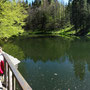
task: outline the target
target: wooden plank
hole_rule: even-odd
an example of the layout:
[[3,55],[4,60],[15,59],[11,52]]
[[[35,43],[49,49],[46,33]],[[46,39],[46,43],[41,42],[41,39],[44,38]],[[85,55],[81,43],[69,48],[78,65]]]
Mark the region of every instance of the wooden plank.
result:
[[6,80],[7,82],[6,75],[6,61],[4,59],[4,83],[6,87]]
[[8,67],[8,90],[10,90],[10,73],[9,64]]
[[12,74],[12,90],[16,90],[13,88],[15,88],[14,83],[14,74]]
[[8,79],[7,81],[8,72],[7,74],[8,70],[8,65],[6,61],[6,66],[5,70],[6,68],[5,75],[5,79],[6,89],[8,86],[8,82],[7,84]]
[[7,54],[7,55],[10,59],[11,61],[14,65],[18,65],[20,62],[20,60],[16,59],[18,58],[15,58],[12,56],[6,53],[3,51],[3,54]]
[[[0,79],[0,90],[3,90],[2,84]],[[0,78],[2,78],[1,76]]]
[[22,89],[23,90],[32,90],[32,89],[25,80],[19,72],[11,61],[10,57],[6,56],[8,55],[4,53],[3,56],[4,54],[5,59],[9,66],[11,70],[15,77]]

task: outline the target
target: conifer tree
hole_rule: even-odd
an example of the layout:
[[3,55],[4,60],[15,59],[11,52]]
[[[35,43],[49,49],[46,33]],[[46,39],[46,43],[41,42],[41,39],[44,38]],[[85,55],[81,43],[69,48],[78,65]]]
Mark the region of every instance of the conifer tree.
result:
[[[88,4],[87,0],[73,0],[72,3],[72,18],[71,16],[72,23],[74,26],[76,30],[77,31],[75,32],[79,32],[77,30],[80,29],[79,31],[82,35],[81,31],[82,32],[84,33],[87,32],[87,24],[88,12]],[[86,30],[86,31],[85,31],[85,30]]]

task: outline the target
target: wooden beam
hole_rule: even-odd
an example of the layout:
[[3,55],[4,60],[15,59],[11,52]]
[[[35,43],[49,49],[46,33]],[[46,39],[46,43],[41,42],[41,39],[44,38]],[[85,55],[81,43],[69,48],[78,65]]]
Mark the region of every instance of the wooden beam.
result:
[[9,67],[14,75],[16,79],[16,80],[19,84],[22,89],[23,90],[32,90],[32,89],[25,80],[22,76],[14,65],[11,61],[11,58],[9,57],[8,56],[5,52],[3,55],[7,64],[9,65]]

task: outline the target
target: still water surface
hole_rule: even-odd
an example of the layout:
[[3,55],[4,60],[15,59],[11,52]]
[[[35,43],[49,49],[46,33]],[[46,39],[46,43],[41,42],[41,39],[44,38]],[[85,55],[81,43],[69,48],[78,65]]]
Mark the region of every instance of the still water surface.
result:
[[21,73],[33,89],[34,90],[90,90],[90,40],[86,38],[77,39],[73,40],[64,39],[60,37],[54,37],[40,38],[40,37],[38,38],[19,39],[14,40],[14,42],[10,42],[3,44],[4,51],[16,57],[21,60],[21,63],[19,64],[19,68],[18,68]]

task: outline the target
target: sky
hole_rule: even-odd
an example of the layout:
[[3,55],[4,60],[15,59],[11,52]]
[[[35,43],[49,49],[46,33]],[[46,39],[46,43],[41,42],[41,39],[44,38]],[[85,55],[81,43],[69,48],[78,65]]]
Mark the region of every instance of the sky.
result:
[[[65,3],[68,3],[68,0],[63,0]],[[35,0],[29,0],[27,1],[31,3],[31,2]],[[62,1],[62,0],[58,0],[61,1]]]

